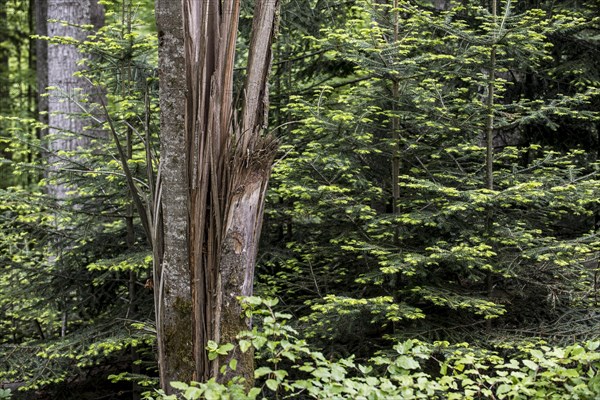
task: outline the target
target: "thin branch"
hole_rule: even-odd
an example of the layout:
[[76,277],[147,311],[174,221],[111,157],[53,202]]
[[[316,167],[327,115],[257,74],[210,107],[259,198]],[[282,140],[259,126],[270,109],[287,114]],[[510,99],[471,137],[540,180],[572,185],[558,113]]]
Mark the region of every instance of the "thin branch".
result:
[[139,216],[141,220],[146,236],[150,246],[153,246],[152,239],[152,233],[148,219],[146,209],[141,199],[139,191],[135,184],[133,176],[127,162],[127,157],[123,149],[117,134],[111,117],[104,101],[101,97],[100,99],[100,103],[104,111],[111,132],[117,148],[127,183]]

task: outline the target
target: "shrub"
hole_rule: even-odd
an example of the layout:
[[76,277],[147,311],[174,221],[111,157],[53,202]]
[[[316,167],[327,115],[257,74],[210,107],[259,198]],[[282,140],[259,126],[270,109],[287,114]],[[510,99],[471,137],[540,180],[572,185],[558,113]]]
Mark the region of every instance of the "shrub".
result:
[[[543,342],[518,347],[508,356],[503,356],[497,351],[474,348],[465,343],[452,345],[447,342],[426,343],[416,340],[409,340],[395,344],[392,351],[382,352],[364,363],[358,362],[353,356],[337,360],[328,360],[321,352],[313,350],[287,322],[292,316],[274,311],[275,301],[252,297],[244,300],[246,311],[259,317],[260,327],[239,335],[237,343],[220,345],[209,343],[208,350],[212,357],[219,357],[238,345],[243,352],[254,350],[259,366],[255,371],[255,382],[248,391],[249,384],[238,378],[223,384],[214,379],[204,383],[173,382],[172,386],[187,400],[203,399],[212,400],[222,399],[241,400],[292,398],[297,399],[354,399],[358,400],[395,399],[592,399],[600,397],[600,362],[599,341],[560,347],[546,346]],[[174,400],[180,397],[159,392],[146,394],[146,399]],[[221,371],[237,369],[235,361]]]

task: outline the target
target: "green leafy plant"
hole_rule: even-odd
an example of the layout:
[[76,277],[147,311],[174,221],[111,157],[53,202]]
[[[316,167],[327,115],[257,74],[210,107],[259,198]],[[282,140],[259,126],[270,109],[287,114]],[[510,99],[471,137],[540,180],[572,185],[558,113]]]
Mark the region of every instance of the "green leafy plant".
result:
[[[408,340],[394,344],[392,348],[362,362],[350,357],[333,360],[312,349],[287,322],[291,316],[275,311],[276,301],[253,298],[244,299],[245,305],[259,320],[260,327],[241,334],[237,343],[221,345],[211,344],[211,351],[216,357],[239,345],[243,351],[254,350],[259,367],[255,370],[255,380],[253,388],[236,378],[229,382],[220,383],[214,379],[204,383],[191,383],[173,382],[172,387],[178,390],[183,398],[190,400],[299,398],[328,399],[513,399],[521,398],[546,399],[574,398],[591,399],[600,395],[600,364],[599,341],[560,347],[534,343],[504,352],[476,349],[465,343],[453,344],[446,342],[427,343],[416,340]],[[159,390],[158,394],[147,393],[147,399],[176,400],[177,395],[164,396]]]
[[[55,173],[46,173],[32,184],[0,190],[0,262],[0,355],[6,366],[0,373],[0,382],[26,381],[18,390],[53,390],[69,379],[93,373],[96,366],[114,362],[130,364],[132,373],[140,376],[154,369],[154,355],[149,351],[155,339],[155,331],[133,328],[152,319],[152,284],[148,282],[152,260],[141,221],[137,216],[113,136],[99,135],[88,149],[71,149],[55,155],[72,161]],[[82,117],[94,124],[94,129],[108,131],[107,119],[114,123],[116,140],[124,147],[125,162],[142,196],[150,192],[157,166],[156,132],[157,119],[155,66],[156,62],[156,40],[152,27],[151,6],[128,0],[107,2],[106,25],[94,36],[81,43],[70,38],[44,38],[56,44],[70,43],[91,57],[81,73],[96,86],[98,97],[86,98],[77,90],[67,93],[53,93],[72,103],[75,113],[70,118]],[[13,155],[21,145],[37,156],[44,144],[38,140],[25,140],[30,130],[44,127],[29,119],[7,118],[0,109],[1,146],[4,151],[5,123],[11,123]],[[12,157],[11,169],[38,175],[41,167],[36,157]],[[70,192],[65,201],[57,202],[44,195],[45,186],[64,182]],[[56,132],[64,137],[85,132]]]
[[[571,73],[557,70],[556,48],[575,35],[594,47],[589,30],[599,22],[585,9],[570,9],[539,3],[539,8],[499,0],[496,16],[478,2],[464,2],[436,10],[413,1],[381,2],[357,1],[348,12],[344,27],[327,27],[308,39],[327,61],[351,64],[351,79],[332,79],[313,91],[290,96],[285,109],[294,123],[285,137],[284,158],[274,166],[267,225],[271,227],[259,269],[266,293],[283,297],[290,310],[300,318],[303,334],[327,347],[331,339],[343,346],[329,346],[331,352],[369,357],[372,347],[385,346],[381,338],[467,341],[484,347],[510,337],[522,339],[543,335],[548,340],[566,343],[562,338],[594,339],[585,315],[597,304],[594,285],[597,268],[598,162],[594,145],[550,144],[550,138],[576,131],[597,137],[589,128],[597,123],[598,80],[583,88],[578,84],[558,85],[556,79],[570,83]],[[546,91],[528,91],[529,82],[544,82]],[[494,137],[488,147],[486,131]]]

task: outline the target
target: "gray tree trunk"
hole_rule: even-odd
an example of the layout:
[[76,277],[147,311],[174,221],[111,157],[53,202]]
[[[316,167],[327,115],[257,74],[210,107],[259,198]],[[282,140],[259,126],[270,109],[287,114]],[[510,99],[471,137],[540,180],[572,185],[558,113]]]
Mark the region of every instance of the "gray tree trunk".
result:
[[[11,115],[10,87],[9,58],[10,46],[0,46],[0,115]],[[0,43],[9,43],[8,29],[9,29],[7,17],[7,4],[6,0],[0,0]],[[0,187],[3,188],[11,185],[11,172],[8,166],[5,164],[0,166]],[[2,140],[0,143],[0,159],[7,159],[11,156],[6,141]],[[5,139],[11,136],[9,132],[4,128],[4,124],[0,122],[0,139]]]
[[[42,96],[48,86],[48,44],[46,40],[40,39],[35,40],[35,61],[36,81],[37,90],[36,97],[38,120],[44,124],[48,124],[48,97]],[[47,0],[33,0],[34,6],[35,34],[44,37],[48,35],[47,24]],[[46,129],[39,133],[41,138],[47,134]],[[47,156],[44,153],[43,157]]]
[[[47,50],[47,85],[55,89],[50,91],[48,99],[48,121],[50,126],[46,144],[48,148],[48,163],[50,167],[50,178],[56,180],[47,187],[48,194],[59,200],[66,199],[69,188],[67,175],[61,172],[70,168],[71,161],[76,160],[77,149],[89,147],[92,138],[99,133],[88,129],[91,124],[90,120],[79,116],[81,109],[75,103],[88,96],[92,96],[94,89],[88,81],[80,77],[73,77],[81,68],[78,64],[84,57],[74,45],[50,43]],[[48,37],[70,37],[80,41],[86,39],[89,33],[76,25],[92,25],[97,29],[102,26],[104,18],[103,9],[96,0],[47,0],[47,19],[59,22],[47,22]]]
[[451,2],[448,0],[434,0],[434,8],[439,11],[445,11],[449,10],[452,6]]
[[164,251],[158,276],[157,319],[162,387],[169,392],[168,382],[173,380],[206,379],[216,377],[224,381],[231,375],[219,376],[220,367],[227,364],[232,357],[238,360],[237,376],[242,376],[250,383],[253,378],[253,358],[251,353],[234,352],[227,357],[210,361],[205,350],[208,341],[233,342],[239,331],[250,328],[250,321],[242,317],[237,297],[252,295],[254,269],[266,190],[276,146],[273,138],[263,133],[268,107],[268,90],[267,81],[271,60],[270,48],[275,24],[276,1],[260,0],[256,1],[242,109],[238,110],[234,107],[233,76],[240,4],[239,0],[183,1],[183,8],[169,0],[157,0],[156,5],[159,36],[159,66],[161,90],[161,139],[162,209],[164,220]]
[[158,354],[161,386],[169,392],[168,383],[172,381],[188,381],[192,379],[194,368],[192,350],[192,315],[190,277],[188,259],[188,192],[185,155],[187,151],[184,119],[186,91],[182,9],[180,1],[157,0],[155,10],[159,42],[160,114],[161,159],[160,174],[161,208],[163,223],[163,254],[154,254],[160,267],[155,270],[154,278],[156,322],[158,341]]
[[[9,93],[10,82],[9,75],[9,47],[3,45],[0,49],[0,113],[4,113],[9,114],[10,100]],[[7,15],[7,0],[0,0],[0,43],[10,41],[9,35],[9,29]]]

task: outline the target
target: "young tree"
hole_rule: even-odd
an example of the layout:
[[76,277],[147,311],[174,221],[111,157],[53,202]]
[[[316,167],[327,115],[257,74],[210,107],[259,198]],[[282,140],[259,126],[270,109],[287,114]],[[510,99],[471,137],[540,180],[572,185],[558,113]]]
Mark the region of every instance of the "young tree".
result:
[[[149,314],[151,290],[135,290],[134,286],[143,287],[143,282],[135,282],[136,274],[144,274],[148,266],[145,233],[136,227],[129,228],[130,204],[125,181],[118,178],[122,176],[116,147],[107,140],[82,141],[88,148],[60,150],[55,154],[44,153],[44,157],[62,161],[53,172],[51,188],[68,184],[77,189],[66,193],[66,198],[42,196],[35,180],[30,187],[0,190],[0,216],[3,234],[0,238],[0,306],[1,312],[0,357],[7,363],[0,376],[2,382],[23,381],[22,390],[31,390],[44,386],[44,390],[61,391],[61,382],[75,380],[84,382],[75,376],[93,374],[93,366],[107,361],[85,359],[100,342],[110,343],[113,360],[131,357],[123,348],[139,348],[140,341],[132,338],[131,319],[139,321]],[[153,161],[142,149],[152,147],[148,132],[153,131],[152,108],[153,79],[156,45],[147,27],[142,34],[137,26],[138,22],[124,3],[107,5],[108,24],[91,36],[92,28],[75,23],[75,17],[89,13],[89,9],[79,4],[55,4],[54,15],[62,11],[73,29],[68,37],[52,36],[49,41],[60,58],[49,63],[68,62],[61,57],[72,50],[86,63],[84,68],[69,64],[86,77],[69,80],[67,75],[53,93],[63,103],[68,102],[73,115],[58,115],[65,124],[45,140],[61,139],[65,143],[95,136],[85,129],[96,116],[84,112],[100,105],[86,102],[93,87],[102,87],[108,117],[95,121],[110,120],[117,126],[117,133],[126,150],[136,181],[143,188],[147,187],[144,166],[153,171]],[[9,130],[14,143],[19,143],[33,154],[39,149],[35,140],[26,140],[33,127],[33,113],[25,114],[23,106],[15,102],[15,108],[23,118]],[[33,76],[32,69],[25,70],[28,59],[11,57],[12,73],[11,91],[17,100],[24,83],[18,84],[18,77]],[[44,2],[39,0],[36,5],[39,36],[46,36],[43,27],[45,19]],[[20,159],[13,157],[10,169],[27,171],[33,161]],[[41,79],[46,65],[43,51],[36,54]],[[33,28],[23,32],[22,24],[11,23],[11,31],[21,29],[27,39]],[[14,6],[9,13],[12,17],[23,16],[17,22],[28,19]],[[70,87],[74,82],[86,83],[83,88]],[[129,131],[135,131],[134,144],[130,140]],[[25,10],[27,6],[11,0]],[[79,35],[85,40],[76,40],[73,35]],[[40,88],[45,89],[49,84],[40,83]],[[4,121],[17,121],[14,116]]]
[[263,134],[268,108],[267,78],[271,61],[270,46],[274,32],[277,1],[259,0],[255,5],[241,109],[236,108],[233,79],[240,5],[240,0],[198,2],[187,0],[180,5],[168,0],[157,0],[156,8],[159,43],[159,61],[161,112],[161,203],[164,231],[160,266],[155,272],[157,323],[161,385],[169,392],[168,383],[173,380],[206,379],[217,376],[221,368],[233,357],[238,361],[236,374],[250,381],[253,376],[253,355],[235,350],[226,357],[210,361],[205,349],[209,342],[234,342],[237,333],[249,327],[249,321],[242,318],[238,297],[252,294],[255,260],[262,219],[265,193],[276,146],[273,137]]
[[[474,2],[439,12],[415,1],[359,2],[345,28],[325,27],[320,32],[327,38],[313,41],[328,57],[354,64],[353,86],[330,80],[311,100],[294,95],[286,107],[300,121],[286,138],[287,156],[274,168],[272,193],[277,200],[270,225],[286,227],[285,245],[281,246],[278,232],[273,232],[273,250],[260,259],[270,292],[286,297],[286,305],[301,314],[312,297],[314,315],[308,317],[302,333],[322,336],[329,343],[333,340],[368,356],[374,346],[364,344],[387,335],[474,341],[519,327],[559,317],[557,304],[577,304],[592,284],[594,272],[586,266],[593,257],[587,214],[594,211],[583,188],[594,184],[584,155],[551,153],[518,140],[530,129],[548,132],[547,126],[562,130],[586,120],[592,128],[594,119],[587,110],[597,100],[593,84],[581,91],[557,83],[555,77],[560,70],[549,71],[549,60],[556,56],[551,39],[570,33],[572,18],[559,13],[550,22],[544,9],[514,11],[510,2],[498,2],[496,16]],[[538,90],[535,98],[518,91],[528,86],[524,78],[546,83],[548,91]],[[477,330],[493,319],[495,330]]]

